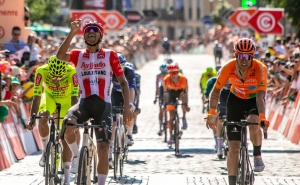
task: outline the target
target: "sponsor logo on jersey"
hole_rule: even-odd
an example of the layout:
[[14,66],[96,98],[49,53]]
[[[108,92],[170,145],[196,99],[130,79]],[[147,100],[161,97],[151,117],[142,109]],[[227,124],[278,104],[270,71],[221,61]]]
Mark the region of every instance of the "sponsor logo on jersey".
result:
[[53,91],[63,91],[67,89],[68,89],[69,86],[62,87],[48,86],[49,89]]
[[72,79],[73,79],[73,83],[74,87],[78,87],[78,79],[76,74],[73,74]]
[[99,75],[106,75],[106,71],[102,70],[100,71],[87,71],[81,72],[81,75],[84,76],[96,74]]
[[83,62],[81,66],[82,69],[85,70],[97,69],[101,69],[107,66],[106,65],[104,62],[100,61],[99,63],[87,63]]
[[35,81],[35,86],[39,86],[41,82],[42,78],[42,75],[41,74],[37,74]]
[[83,80],[83,83],[93,85],[97,85],[102,86],[101,79],[97,78],[91,79],[87,78]]

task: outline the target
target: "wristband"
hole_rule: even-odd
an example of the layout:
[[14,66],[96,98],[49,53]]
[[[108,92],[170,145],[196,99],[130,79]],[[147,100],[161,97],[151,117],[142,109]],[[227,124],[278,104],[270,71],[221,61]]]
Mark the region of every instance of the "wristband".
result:
[[265,115],[264,113],[259,113],[259,119],[262,120],[262,119],[266,120]]
[[209,110],[209,114],[214,115],[216,115],[217,114],[216,109],[210,108]]

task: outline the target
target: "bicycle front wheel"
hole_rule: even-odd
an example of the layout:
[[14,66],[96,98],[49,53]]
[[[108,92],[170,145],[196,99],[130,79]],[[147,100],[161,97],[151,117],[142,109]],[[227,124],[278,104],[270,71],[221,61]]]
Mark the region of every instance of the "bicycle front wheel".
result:
[[119,128],[115,128],[114,139],[114,164],[113,163],[114,167],[114,179],[117,179],[118,167],[119,158],[120,152],[119,147],[120,149],[119,144]]
[[44,171],[45,169],[45,185],[52,185],[56,184],[54,177],[55,179],[56,165],[56,160],[55,153],[56,155],[55,148],[55,144],[53,142],[49,142],[46,149],[46,157]]
[[88,183],[89,179],[88,168],[88,149],[85,145],[85,147],[82,147],[80,152],[78,168],[77,181],[77,185],[89,185]]
[[246,148],[244,147],[242,147],[240,151],[240,157],[238,169],[238,177],[239,181],[238,181],[239,183],[237,184],[242,185],[247,185],[246,181],[247,167],[247,159]]
[[174,135],[175,139],[174,137],[175,143],[175,155],[179,155],[179,133],[180,135],[179,130],[179,119],[177,114],[175,117],[175,122]]
[[120,157],[121,157],[119,162],[121,163],[119,165],[120,169],[120,177],[124,176],[123,175],[124,165],[124,161],[127,155],[127,146],[125,134],[124,126],[121,126],[124,128],[122,129],[123,131],[121,135],[121,142],[120,153],[121,153]]

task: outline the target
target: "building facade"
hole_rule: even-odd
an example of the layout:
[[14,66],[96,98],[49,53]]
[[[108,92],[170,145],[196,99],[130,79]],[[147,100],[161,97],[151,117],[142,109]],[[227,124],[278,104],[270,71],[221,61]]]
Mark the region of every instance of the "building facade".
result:
[[[205,28],[201,20],[204,15],[210,15],[213,10],[219,5],[217,4],[223,3],[224,0],[132,0],[132,8],[138,10],[152,9],[157,11],[161,13],[161,18],[154,23],[154,24],[160,28],[164,36],[166,36],[170,39],[175,39],[186,38],[190,36],[200,35]],[[240,7],[240,0],[226,0],[226,2],[230,4],[234,7]]]

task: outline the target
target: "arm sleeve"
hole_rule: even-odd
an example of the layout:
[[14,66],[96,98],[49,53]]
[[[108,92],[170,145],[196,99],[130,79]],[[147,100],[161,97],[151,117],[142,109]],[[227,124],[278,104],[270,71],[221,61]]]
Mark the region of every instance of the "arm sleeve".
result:
[[268,71],[266,67],[267,66],[265,66],[262,64],[258,64],[259,66],[257,70],[256,69],[257,85],[258,88],[257,89],[259,92],[259,90],[266,91],[267,89],[267,81]]
[[72,79],[68,79],[71,81],[71,96],[78,96],[79,87],[77,73],[76,75],[76,71],[77,70],[73,69],[71,71],[70,77],[68,77]]
[[42,78],[44,78],[42,72],[43,72],[43,68],[38,68],[35,73],[34,84],[34,96],[41,96],[42,94],[42,84],[44,79]]
[[119,59],[116,52],[114,51],[110,51],[110,64],[113,72],[116,76],[117,77],[124,75],[124,73],[121,67]]
[[126,78],[127,79],[129,88],[137,89],[136,88],[136,80],[134,71],[132,69],[128,68],[125,67],[125,72],[126,70],[125,74]]
[[227,63],[221,70],[219,75],[218,76],[216,81],[215,86],[217,89],[222,89],[228,80],[229,78],[230,70],[230,66],[232,65],[228,65],[232,63]]
[[70,57],[69,62],[73,63],[76,67],[77,66],[79,54],[80,52],[80,50],[76,49],[72,49],[74,50],[71,50],[69,54],[70,54]]

